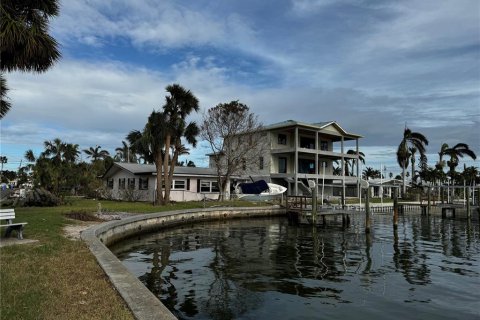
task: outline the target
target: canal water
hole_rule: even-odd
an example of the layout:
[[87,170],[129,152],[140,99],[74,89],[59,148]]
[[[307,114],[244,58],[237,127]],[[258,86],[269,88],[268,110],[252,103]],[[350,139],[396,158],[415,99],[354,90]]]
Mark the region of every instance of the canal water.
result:
[[179,319],[436,319],[480,319],[480,238],[478,221],[443,219],[437,216],[426,217],[411,214],[399,217],[398,231],[393,230],[391,217],[379,215],[374,217],[372,233],[365,235],[362,217],[353,218],[351,226],[343,230],[340,223],[324,228],[291,225],[285,218],[217,221],[193,224],[127,239],[110,248],[119,258]]

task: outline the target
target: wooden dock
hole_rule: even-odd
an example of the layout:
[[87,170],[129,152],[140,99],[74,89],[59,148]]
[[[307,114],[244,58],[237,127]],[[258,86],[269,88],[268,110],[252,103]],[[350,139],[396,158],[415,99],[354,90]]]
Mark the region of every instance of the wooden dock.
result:
[[[349,225],[351,215],[360,213],[365,215],[365,209],[354,205],[348,205],[343,207],[339,205],[329,206],[318,206],[316,215],[312,214],[313,208],[312,197],[304,196],[287,196],[286,207],[287,214],[290,219],[300,224],[319,225],[325,226],[327,223],[327,217],[341,217],[342,221],[342,226],[345,227]],[[450,217],[455,218],[457,211],[466,209],[462,204],[438,204],[430,207],[424,203],[400,203],[398,206],[398,214],[404,214],[409,212],[416,213],[420,212],[422,215],[435,214],[441,214],[442,218]],[[370,206],[370,212],[373,214],[394,214],[394,204],[382,206]],[[480,209],[476,206],[472,206],[472,211],[477,211],[480,215]]]

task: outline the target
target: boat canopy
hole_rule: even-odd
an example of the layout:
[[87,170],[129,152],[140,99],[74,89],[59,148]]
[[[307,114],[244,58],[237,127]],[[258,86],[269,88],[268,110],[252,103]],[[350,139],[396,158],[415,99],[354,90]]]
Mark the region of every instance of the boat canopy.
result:
[[264,180],[260,180],[252,183],[242,183],[239,185],[241,189],[243,194],[259,194],[269,189],[269,187],[266,181]]

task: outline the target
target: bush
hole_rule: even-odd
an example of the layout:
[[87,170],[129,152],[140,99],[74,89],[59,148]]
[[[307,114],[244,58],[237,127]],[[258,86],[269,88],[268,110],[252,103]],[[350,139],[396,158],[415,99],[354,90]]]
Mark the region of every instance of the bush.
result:
[[26,206],[35,206],[42,207],[53,206],[57,206],[61,204],[61,199],[48,191],[42,188],[37,188],[39,189],[34,189],[27,192],[23,205]]

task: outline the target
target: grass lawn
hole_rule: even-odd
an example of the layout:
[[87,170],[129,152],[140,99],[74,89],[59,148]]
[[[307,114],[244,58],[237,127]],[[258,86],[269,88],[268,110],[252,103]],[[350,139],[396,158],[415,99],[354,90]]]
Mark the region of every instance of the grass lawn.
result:
[[[99,201],[103,211],[117,212],[148,213],[163,211],[204,207],[204,202],[179,203],[161,207],[155,207],[150,204],[78,199],[74,199],[59,207],[42,207],[16,208],[16,222],[28,222],[24,231],[24,238],[40,240],[36,243],[11,246],[0,248],[0,319],[133,319],[133,316],[113,287],[86,246],[82,241],[68,239],[64,236],[63,227],[80,222],[66,218],[64,214],[75,212],[92,213],[97,212]],[[227,203],[205,202],[206,207],[221,205],[236,206],[257,206],[262,204],[247,202],[236,201]]]

